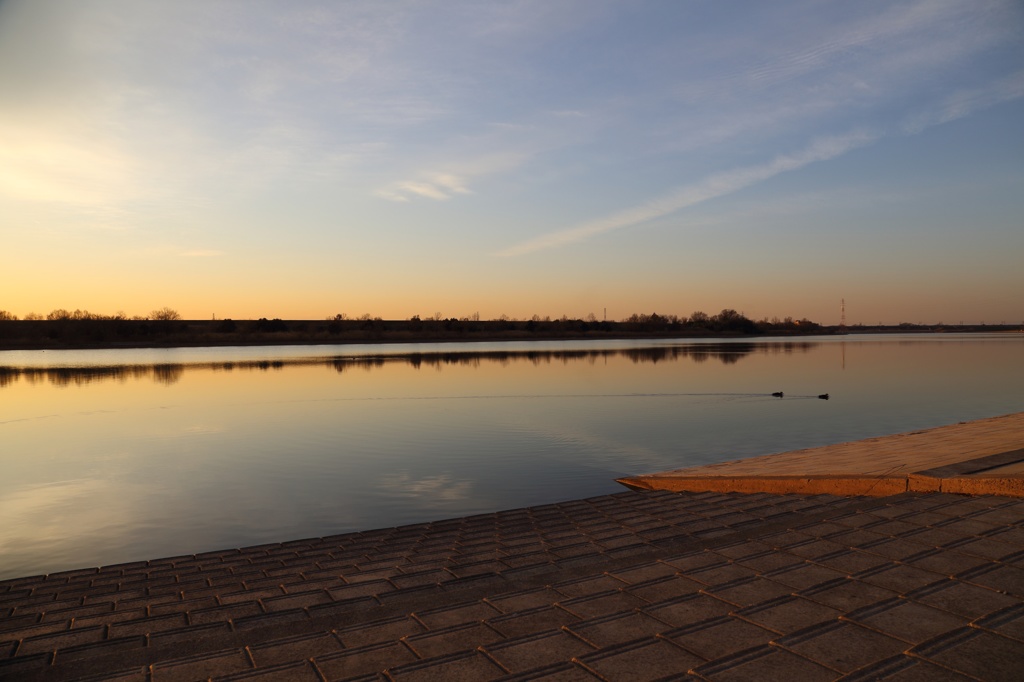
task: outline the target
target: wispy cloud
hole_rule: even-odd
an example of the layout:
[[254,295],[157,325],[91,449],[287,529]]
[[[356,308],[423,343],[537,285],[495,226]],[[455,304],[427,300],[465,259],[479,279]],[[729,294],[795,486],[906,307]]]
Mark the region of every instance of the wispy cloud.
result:
[[471,191],[466,187],[465,182],[461,177],[448,173],[439,173],[433,175],[429,180],[413,181],[405,181],[377,191],[377,196],[391,201],[406,202],[415,197],[419,197],[437,200],[446,200],[457,194],[467,194]]
[[818,139],[804,149],[794,154],[780,155],[768,163],[740,168],[712,175],[699,182],[685,186],[654,200],[588,223],[551,233],[526,241],[500,252],[499,256],[518,256],[583,241],[597,235],[628,227],[664,216],[690,206],[735,192],[783,173],[801,168],[809,164],[834,158],[875,141],[880,135],[864,131],[854,131],[845,135]]
[[[855,149],[874,143],[882,137],[881,133],[858,130],[839,136],[819,138],[797,153],[779,156],[767,163],[739,168],[711,175],[696,183],[684,186],[668,194],[648,202],[578,226],[552,232],[520,243],[497,253],[504,257],[519,256],[579,242],[601,234],[643,223],[712,199],[730,194],[783,173],[799,169],[812,163],[834,159]],[[931,127],[966,117],[978,111],[1005,102],[1024,97],[1024,70],[979,88],[959,91],[947,97],[937,108],[906,118],[899,129],[902,134],[917,134]]]
[[902,132],[909,134],[917,134],[930,127],[963,118],[979,110],[1024,97],[1024,69],[980,88],[958,91],[947,97],[938,108],[909,116],[902,123]]
[[[418,173],[416,179],[397,182],[375,191],[377,197],[396,202],[407,202],[415,198],[425,198],[440,201],[447,200],[457,195],[472,194],[468,183],[481,178],[518,167],[528,159],[530,154],[523,151],[506,151],[484,154],[470,155],[461,160],[450,162],[446,165],[453,170]],[[485,144],[494,145],[493,141]]]

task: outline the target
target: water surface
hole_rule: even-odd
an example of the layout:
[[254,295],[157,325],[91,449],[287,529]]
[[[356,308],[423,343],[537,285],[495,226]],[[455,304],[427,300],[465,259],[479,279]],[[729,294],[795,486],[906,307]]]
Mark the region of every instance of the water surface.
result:
[[1024,410],[1024,334],[835,337],[746,341],[621,341],[0,352],[0,578],[388,526],[617,492],[615,477],[870,437]]

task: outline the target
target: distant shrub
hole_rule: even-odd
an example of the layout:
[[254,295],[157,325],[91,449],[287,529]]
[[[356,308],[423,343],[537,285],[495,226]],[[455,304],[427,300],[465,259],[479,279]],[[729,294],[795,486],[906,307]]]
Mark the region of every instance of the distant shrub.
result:
[[168,307],[165,307],[161,309],[152,311],[150,314],[150,318],[154,320],[167,321],[174,321],[181,320],[181,315],[175,310]]
[[283,320],[276,318],[269,320],[266,318],[260,318],[255,324],[256,330],[260,332],[283,332],[288,331],[288,325]]

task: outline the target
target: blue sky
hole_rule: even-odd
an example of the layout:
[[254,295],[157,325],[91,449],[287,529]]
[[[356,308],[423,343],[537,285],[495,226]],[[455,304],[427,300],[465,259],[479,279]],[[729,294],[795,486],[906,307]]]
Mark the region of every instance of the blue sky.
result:
[[715,312],[729,306],[756,318],[792,315],[835,324],[844,297],[849,322],[1021,321],[1024,284],[1024,4],[1011,0],[872,2],[258,2],[0,1],[0,236],[8,257],[0,275],[0,307],[20,315],[61,307],[138,314],[169,304],[186,316],[320,318],[335,314],[482,316],[566,315]]

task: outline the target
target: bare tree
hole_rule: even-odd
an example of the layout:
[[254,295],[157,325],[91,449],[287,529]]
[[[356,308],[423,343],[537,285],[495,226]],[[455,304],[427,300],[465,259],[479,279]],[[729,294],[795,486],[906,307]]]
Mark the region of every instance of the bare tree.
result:
[[150,314],[151,320],[172,321],[180,320],[181,318],[180,314],[175,310],[165,306],[164,308],[152,311]]

